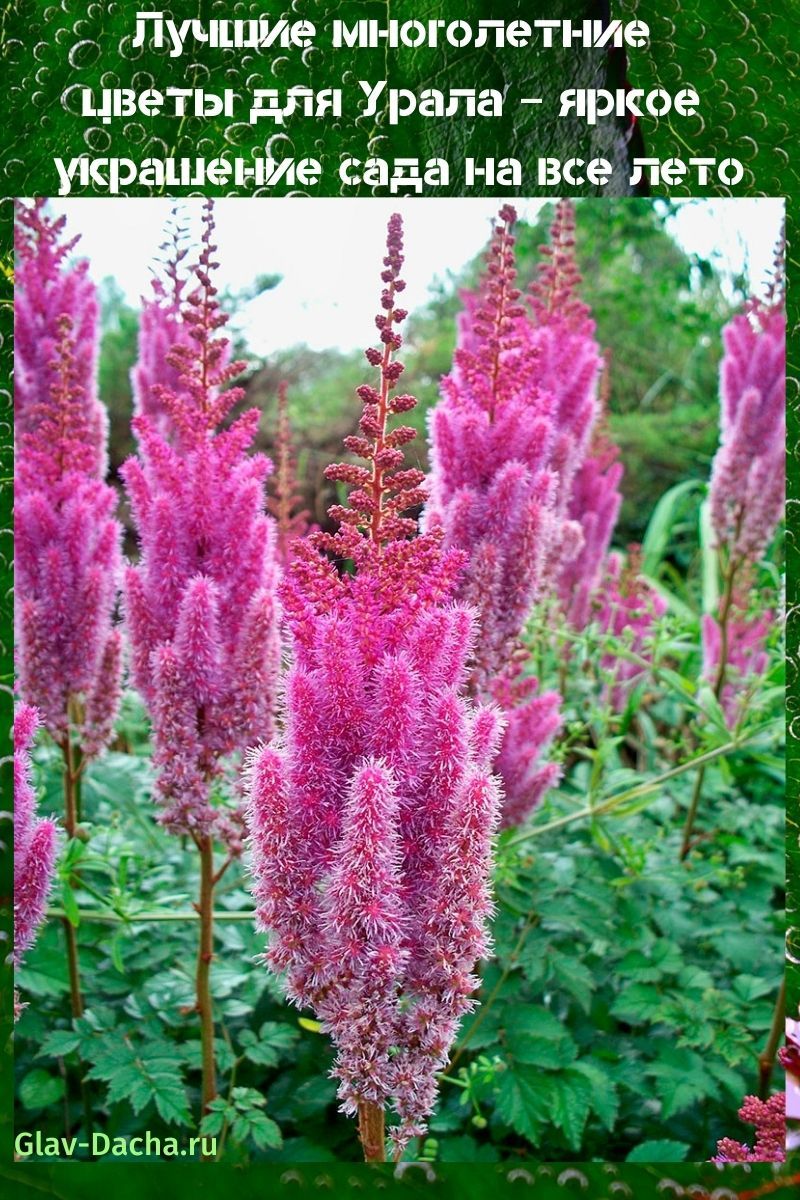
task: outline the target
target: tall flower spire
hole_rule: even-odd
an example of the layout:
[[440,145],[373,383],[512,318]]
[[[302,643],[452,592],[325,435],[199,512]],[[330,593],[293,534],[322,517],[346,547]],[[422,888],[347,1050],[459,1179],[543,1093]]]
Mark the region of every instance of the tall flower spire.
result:
[[260,418],[257,409],[248,410],[225,429],[220,424],[243,395],[243,389],[224,386],[244,368],[242,363],[228,361],[227,340],[217,335],[226,322],[214,285],[213,207],[210,201],[204,207],[202,245],[192,290],[186,297],[180,322],[190,333],[167,350],[166,361],[178,374],[177,387],[155,384],[152,390],[170,421],[170,441],[145,412],[133,421],[140,454],[126,463],[122,471],[140,541],[141,559],[126,574],[125,603],[134,681],[147,702],[153,719],[159,794],[164,806],[162,819],[173,831],[203,835],[230,820],[210,802],[211,787],[225,757],[248,746],[270,725],[278,656],[275,594],[274,525],[265,512],[264,482],[272,465],[262,454],[247,455]]
[[[228,340],[218,334],[226,323],[212,278],[215,268],[213,201],[204,204],[201,250],[181,315],[181,336],[167,352],[165,363],[178,374],[174,387],[162,381],[150,389],[167,419],[158,425],[143,411],[133,421],[140,454],[124,464],[123,475],[140,544],[140,561],[126,571],[125,611],[132,652],[133,678],[149,709],[153,725],[156,790],[164,826],[193,840],[200,855],[199,938],[196,977],[197,1008],[201,1029],[204,1112],[216,1095],[215,1041],[210,975],[213,952],[213,908],[215,887],[228,862],[242,850],[243,820],[238,803],[218,802],[227,763],[271,729],[279,655],[274,524],[266,512],[265,480],[272,466],[263,454],[247,454],[256,434],[260,413],[252,408],[225,427],[223,423],[244,392],[227,386],[245,364],[229,361]],[[228,858],[218,869],[214,862],[215,840],[224,843]]]
[[162,433],[169,434],[169,418],[160,401],[160,387],[175,392],[180,390],[180,368],[169,362],[171,350],[177,343],[190,344],[189,327],[183,323],[182,317],[189,274],[184,264],[189,252],[187,244],[187,230],[176,207],[171,214],[164,241],[160,247],[161,257],[151,283],[151,296],[142,299],[139,324],[137,361],[130,372],[135,412],[149,416]]
[[20,691],[26,702],[36,705],[49,732],[64,746],[74,733],[85,755],[97,753],[110,737],[119,696],[121,665],[121,638],[112,624],[120,565],[120,526],[114,518],[116,494],[105,482],[107,416],[95,392],[97,304],[84,262],[70,267],[66,258],[75,241],[63,241],[64,220],[52,221],[38,200],[32,207],[18,204],[16,233],[18,262],[15,299],[15,423],[16,445],[15,496],[16,641]]
[[[421,500],[422,473],[403,467],[403,448],[415,431],[390,422],[417,402],[396,388],[404,368],[395,356],[401,346],[402,226],[396,215],[389,222],[378,327],[380,345],[365,352],[378,374],[377,383],[358,389],[363,406],[359,432],[344,442],[360,463],[334,463],[326,474],[350,487],[348,501],[329,510],[340,526],[334,534],[315,533],[297,543],[281,589],[293,656],[284,689],[283,736],[252,756],[249,819],[252,839],[254,886],[260,926],[271,933],[267,961],[285,976],[289,998],[314,1010],[334,1040],[342,1110],[357,1116],[366,1159],[384,1159],[384,1111],[392,1105],[400,1118],[393,1135],[397,1152],[423,1127],[436,1099],[436,1075],[445,1063],[462,1014],[473,1006],[475,960],[486,952],[484,925],[491,906],[488,890],[492,841],[500,798],[490,767],[501,729],[495,710],[466,701],[464,690],[474,635],[472,610],[452,600],[464,554],[444,548],[439,530],[409,539],[417,525],[406,513]],[[329,556],[351,565],[341,573]]]

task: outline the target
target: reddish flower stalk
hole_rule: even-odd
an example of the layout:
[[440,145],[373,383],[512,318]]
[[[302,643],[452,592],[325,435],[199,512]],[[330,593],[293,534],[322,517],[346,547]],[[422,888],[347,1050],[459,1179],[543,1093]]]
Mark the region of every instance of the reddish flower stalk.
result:
[[303,507],[297,477],[297,464],[292,445],[292,433],[288,407],[288,384],[284,381],[279,384],[278,393],[275,450],[276,467],[272,492],[268,500],[268,507],[276,522],[276,552],[279,563],[285,569],[290,561],[290,547],[294,539],[305,536],[310,528],[308,511]]
[[[272,464],[263,455],[246,453],[257,431],[259,411],[250,409],[225,429],[220,425],[244,391],[225,387],[244,365],[229,361],[227,340],[216,335],[228,319],[220,310],[214,285],[213,202],[204,205],[202,248],[194,273],[195,283],[180,316],[185,333],[166,354],[167,365],[179,373],[176,388],[156,383],[152,392],[168,418],[168,436],[143,412],[133,421],[141,452],[124,466],[123,475],[140,541],[142,559],[126,573],[125,603],[134,678],[152,717],[157,796],[162,805],[161,821],[175,834],[188,834],[197,845],[201,859],[200,934],[197,969],[197,1001],[203,1043],[203,1108],[215,1097],[216,1083],[209,973],[213,949],[213,889],[229,861],[241,852],[244,819],[237,805],[215,804],[214,790],[231,759],[271,728],[279,656],[273,521],[266,515],[264,482]],[[229,857],[220,869],[214,870],[214,839],[224,843]]]
[[[400,1119],[393,1136],[398,1157],[410,1137],[422,1130],[436,1099],[437,1073],[445,1063],[461,1016],[473,1006],[475,962],[486,952],[491,844],[499,807],[498,785],[489,770],[501,728],[494,710],[465,700],[466,665],[474,634],[471,610],[452,600],[464,555],[444,548],[439,531],[409,539],[417,524],[403,513],[421,501],[422,472],[404,468],[402,446],[415,435],[408,426],[389,427],[389,417],[414,407],[414,397],[394,394],[403,368],[393,355],[400,348],[402,239],[400,217],[390,222],[378,327],[382,344],[365,352],[379,372],[378,385],[358,389],[364,406],[358,435],[345,439],[346,448],[364,464],[335,463],[326,474],[350,486],[348,503],[329,510],[340,526],[335,534],[316,533],[296,544],[281,590],[294,659],[285,683],[284,735],[252,757],[249,813],[259,925],[270,932],[268,964],[284,974],[290,999],[314,1010],[337,1045],[336,1073],[343,1110],[357,1115],[366,1159],[384,1159],[383,1112],[392,1103]],[[321,551],[353,565],[342,573]]]
[[[29,949],[44,918],[48,896],[52,882],[57,844],[57,829],[54,821],[38,817],[36,799],[33,787],[30,751],[39,723],[37,709],[21,703],[15,711],[13,731],[14,749],[14,921],[13,962],[18,967],[22,963],[25,952]],[[24,1006],[14,991],[14,1020],[18,1018]]]

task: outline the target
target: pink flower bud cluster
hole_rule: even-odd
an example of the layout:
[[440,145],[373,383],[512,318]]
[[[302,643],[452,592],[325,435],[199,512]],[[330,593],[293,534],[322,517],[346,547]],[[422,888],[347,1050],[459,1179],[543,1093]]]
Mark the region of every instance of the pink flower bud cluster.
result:
[[60,385],[59,345],[62,339],[61,319],[69,317],[73,344],[75,403],[80,399],[80,469],[88,475],[103,479],[107,466],[107,412],[97,398],[98,308],[96,290],[88,275],[88,261],[71,262],[69,257],[79,238],[64,240],[65,217],[54,219],[47,215],[45,199],[37,199],[32,205],[18,200],[15,210],[14,391],[15,428],[18,435],[39,428],[47,415],[58,424]]
[[124,465],[123,476],[140,542],[141,561],[128,569],[125,584],[125,606],[134,681],[148,705],[153,724],[158,795],[164,806],[162,820],[169,829],[202,837],[214,833],[238,850],[241,830],[236,818],[211,802],[212,785],[227,756],[244,749],[270,728],[279,658],[273,523],[266,513],[264,483],[272,464],[262,454],[247,455],[258,425],[259,411],[250,409],[223,430],[218,427],[243,393],[241,388],[223,388],[244,364],[227,361],[225,339],[215,336],[227,319],[220,311],[210,273],[215,269],[211,201],[205,205],[201,255],[195,271],[196,287],[188,297],[181,317],[191,341],[176,343],[167,354],[168,363],[179,371],[177,391],[162,385],[156,391],[170,422],[170,441],[144,413],[133,419],[140,453]]
[[[650,660],[652,638],[656,621],[666,613],[667,604],[639,574],[636,547],[626,563],[619,553],[614,552],[607,556],[605,575],[595,596],[595,617],[602,631],[618,640],[627,651],[641,660]],[[604,693],[616,712],[623,711],[631,693],[647,674],[645,662],[625,657],[613,649],[601,657],[601,670],[606,681]]]
[[19,685],[22,696],[39,709],[43,722],[54,738],[63,739],[71,725],[76,726],[84,754],[97,754],[110,738],[119,700],[121,672],[120,632],[112,626],[120,566],[120,527],[114,516],[117,495],[104,481],[106,418],[94,390],[97,304],[83,265],[68,269],[64,260],[73,243],[61,243],[63,221],[49,221],[38,202],[32,208],[18,207],[17,247],[20,261],[16,282],[15,319],[22,335],[15,347],[15,367],[22,389],[21,408],[16,410],[15,528],[16,632]]
[[734,317],[723,330],[725,352],[720,369],[721,443],[713,464],[710,486],[711,517],[718,544],[732,563],[757,563],[768,545],[783,511],[785,483],[786,318],[781,296],[768,303],[751,303],[745,312]]
[[[719,690],[719,697],[726,720],[732,728],[736,725],[743,711],[743,687],[762,676],[769,664],[769,656],[765,648],[766,639],[774,626],[775,613],[767,612],[752,616],[735,608],[725,625],[723,657],[723,632],[719,622],[710,614],[703,615],[702,624],[703,679]],[[720,677],[720,666],[724,656],[724,676]]]
[[291,555],[291,544],[297,538],[303,537],[310,531],[310,514],[303,506],[297,476],[297,464],[292,445],[292,432],[288,409],[288,386],[285,381],[279,384],[275,441],[276,468],[273,478],[273,488],[268,500],[268,508],[276,523],[276,552],[279,563],[284,568],[288,565]]
[[[249,815],[259,924],[271,934],[267,962],[285,976],[290,999],[314,1010],[337,1045],[336,1073],[343,1110],[353,1114],[363,1105],[394,1106],[400,1121],[393,1133],[398,1149],[421,1130],[436,1100],[436,1075],[445,1063],[462,1015],[473,1006],[476,961],[486,954],[492,839],[499,811],[499,788],[490,770],[502,726],[493,707],[475,706],[463,696],[474,639],[473,614],[453,597],[464,558],[460,551],[444,548],[439,531],[408,539],[416,524],[402,512],[418,501],[419,473],[403,470],[401,445],[414,434],[402,426],[387,430],[388,416],[410,409],[413,398],[393,395],[403,368],[392,355],[401,346],[402,226],[396,215],[390,220],[379,326],[381,345],[366,352],[379,373],[378,386],[359,389],[364,406],[360,434],[345,441],[365,467],[338,464],[328,473],[350,485],[348,503],[331,509],[341,529],[297,542],[281,590],[292,646],[292,665],[286,680],[284,733],[252,759]],[[351,563],[341,572],[320,550]]]
[[558,578],[558,592],[564,614],[574,629],[582,630],[590,620],[594,593],[600,584],[608,550],[618,516],[622,498],[619,488],[623,473],[622,464],[617,461],[618,448],[601,434],[574,477],[567,512],[568,517],[581,527],[582,542],[579,552],[571,559],[562,563]]
[[[57,828],[52,820],[39,818],[31,775],[30,748],[39,724],[39,718],[35,708],[21,703],[15,710],[13,732],[14,754],[14,965],[19,966],[27,949],[31,946],[44,916],[53,875],[57,841]],[[22,1008],[15,995],[15,1020]]]
[[152,279],[152,295],[141,300],[137,361],[131,371],[131,383],[136,414],[147,415],[163,435],[169,433],[169,418],[160,400],[160,389],[164,388],[174,393],[180,390],[180,368],[169,361],[172,349],[178,343],[190,346],[189,329],[182,321],[185,290],[189,277],[182,265],[188,254],[185,242],[185,230],[178,222],[177,215],[173,211],[166,241],[160,246],[163,256],[162,271]]
[[753,1148],[736,1140],[725,1137],[717,1143],[717,1152],[712,1161],[718,1163],[763,1162],[784,1162],[786,1155],[786,1128],[785,1095],[781,1092],[773,1095],[764,1101],[755,1096],[746,1096],[738,1115],[741,1121],[755,1127],[755,1144]]

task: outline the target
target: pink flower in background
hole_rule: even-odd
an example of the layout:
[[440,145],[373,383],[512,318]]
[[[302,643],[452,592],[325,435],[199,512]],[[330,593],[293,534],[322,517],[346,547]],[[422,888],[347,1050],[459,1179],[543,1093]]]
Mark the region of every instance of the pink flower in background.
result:
[[139,322],[137,360],[131,371],[131,383],[136,414],[150,417],[157,429],[166,436],[169,432],[169,418],[160,398],[160,389],[165,388],[174,393],[181,390],[181,368],[170,361],[172,349],[177,344],[191,346],[190,327],[183,322],[182,317],[189,274],[183,265],[188,253],[185,243],[185,230],[180,224],[177,212],[173,210],[167,232],[167,237],[161,248],[160,272],[153,276],[151,296],[142,299]]
[[765,648],[767,639],[775,623],[775,613],[769,612],[750,617],[745,613],[734,614],[725,624],[725,652],[723,657],[723,633],[719,622],[709,614],[704,615],[702,621],[703,678],[716,688],[720,678],[720,663],[724,656],[725,670],[719,697],[727,722],[734,727],[742,713],[743,687],[762,676],[769,664],[769,656]]
[[764,1101],[755,1096],[746,1096],[738,1114],[741,1121],[755,1127],[755,1143],[753,1149],[748,1145],[727,1137],[720,1140],[717,1145],[717,1152],[712,1161],[718,1163],[763,1162],[784,1162],[786,1155],[786,1124],[785,1095],[780,1091]]
[[174,345],[167,354],[168,364],[179,373],[177,391],[162,383],[153,390],[169,421],[169,437],[144,413],[134,419],[140,454],[126,463],[122,471],[140,541],[141,562],[128,568],[125,587],[126,622],[131,643],[133,677],[148,706],[153,722],[158,795],[164,806],[162,820],[173,831],[240,839],[231,814],[211,804],[212,783],[227,756],[242,751],[270,728],[279,658],[273,521],[266,515],[264,482],[272,466],[263,455],[246,453],[257,431],[259,411],[249,410],[224,429],[219,425],[244,393],[238,388],[222,389],[244,366],[228,360],[227,340],[215,336],[227,319],[220,311],[211,277],[214,267],[212,202],[205,206],[202,252],[195,273],[196,287],[187,297],[181,319],[190,336]]
[[95,392],[96,302],[84,266],[67,267],[66,256],[73,243],[62,243],[63,221],[51,222],[38,202],[32,207],[18,206],[17,246],[20,263],[16,282],[15,317],[21,335],[15,346],[15,381],[22,392],[19,407],[15,404],[16,461],[15,470],[15,622],[20,693],[28,703],[35,704],[48,731],[60,741],[75,726],[84,754],[97,754],[111,737],[119,699],[121,668],[120,632],[112,626],[120,572],[120,527],[114,516],[117,495],[102,479],[106,461],[106,418]]
[[599,585],[622,499],[619,488],[623,473],[622,464],[617,461],[618,449],[606,436],[600,435],[595,441],[590,454],[584,461],[574,477],[567,512],[568,517],[581,527],[582,543],[579,552],[561,566],[558,579],[558,592],[564,614],[572,627],[578,630],[584,629],[590,619],[593,596]]
[[[393,356],[400,347],[402,239],[400,217],[389,222],[381,313],[377,319],[381,345],[366,352],[379,374],[378,385],[358,389],[364,405],[359,435],[346,439],[347,448],[366,465],[335,464],[326,474],[351,486],[347,504],[330,509],[341,529],[297,542],[280,592],[292,643],[292,664],[285,683],[285,722],[282,736],[252,757],[249,816],[259,925],[271,933],[267,961],[285,976],[290,999],[315,1011],[335,1041],[340,1100],[346,1113],[393,1104],[401,1120],[393,1135],[399,1148],[424,1127],[461,1016],[473,1006],[475,961],[486,953],[492,837],[498,818],[499,790],[490,768],[502,727],[494,708],[475,706],[463,697],[475,628],[471,609],[453,599],[464,555],[443,546],[439,530],[407,540],[417,525],[402,513],[420,502],[421,472],[402,468],[402,445],[415,435],[405,425],[387,429],[388,416],[408,411],[416,402],[409,395],[394,395],[403,367]],[[321,550],[353,565],[341,574]]]
[[595,617],[602,631],[619,640],[623,648],[638,659],[627,658],[613,648],[601,658],[601,666],[606,680],[605,693],[616,713],[623,711],[633,690],[648,675],[644,660],[649,662],[652,656],[651,643],[656,622],[666,611],[666,602],[639,574],[637,548],[632,546],[627,562],[616,552],[610,554],[606,561],[605,575],[595,596]]
[[[52,820],[39,818],[31,775],[30,749],[39,723],[38,713],[30,705],[20,704],[15,711],[13,732],[14,752],[14,964],[19,967],[25,953],[31,946],[45,914],[48,896],[52,882],[57,844],[57,827]],[[23,1007],[15,995],[15,1020]]]
[[309,512],[304,508],[297,476],[297,464],[292,444],[292,432],[288,408],[288,385],[283,381],[278,388],[277,417],[275,436],[275,451],[276,467],[274,475],[272,492],[268,500],[268,507],[276,522],[276,553],[281,566],[285,568],[289,563],[291,555],[291,545],[294,539],[305,536],[310,530]]
[[783,512],[785,480],[786,317],[781,298],[771,303],[751,303],[745,312],[734,317],[723,330],[725,353],[720,369],[721,445],[714,460],[710,486],[711,518],[718,543],[732,563],[757,563],[769,543]]

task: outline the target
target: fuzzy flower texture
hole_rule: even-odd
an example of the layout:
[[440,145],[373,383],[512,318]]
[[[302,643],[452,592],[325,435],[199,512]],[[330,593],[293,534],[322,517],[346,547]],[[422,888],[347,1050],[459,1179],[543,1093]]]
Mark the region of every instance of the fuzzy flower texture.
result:
[[246,453],[255,436],[260,413],[250,409],[224,429],[219,426],[243,394],[241,389],[224,387],[244,366],[228,360],[228,341],[215,335],[228,319],[220,310],[211,276],[215,268],[212,203],[205,205],[202,251],[194,272],[195,284],[181,315],[182,336],[167,354],[166,365],[178,374],[175,389],[162,383],[153,385],[158,410],[167,415],[169,432],[144,410],[134,420],[140,455],[128,461],[122,471],[140,541],[141,562],[128,568],[125,583],[125,605],[134,680],[149,708],[153,723],[158,794],[163,804],[162,820],[170,830],[195,837],[218,836],[234,851],[240,849],[242,825],[236,814],[214,805],[211,790],[226,757],[254,743],[271,724],[278,659],[273,522],[265,512],[264,481],[272,466],[263,455]]
[[[44,916],[48,896],[52,881],[57,841],[57,830],[54,821],[37,817],[36,801],[31,778],[30,750],[39,722],[37,711],[29,705],[21,704],[16,709],[13,728],[14,760],[14,937],[13,963],[19,967],[25,953],[31,946]],[[22,1008],[15,993],[14,1014],[16,1020]]]
[[[422,500],[422,472],[403,468],[403,445],[415,435],[407,425],[388,429],[388,417],[411,410],[415,398],[396,392],[403,366],[393,355],[401,347],[402,220],[390,218],[378,328],[381,344],[365,354],[378,373],[377,385],[358,389],[364,405],[359,434],[346,439],[346,448],[365,465],[334,464],[327,476],[350,484],[349,504],[331,509],[340,531],[297,542],[281,593],[292,646],[292,665],[286,680],[286,725],[282,736],[253,756],[249,812],[259,924],[271,934],[267,962],[285,976],[290,999],[314,1010],[335,1042],[339,1095],[346,1113],[393,1105],[400,1122],[392,1133],[398,1153],[413,1135],[424,1130],[461,1016],[473,1006],[476,961],[486,954],[492,838],[498,817],[499,789],[490,769],[502,727],[493,708],[472,704],[463,694],[476,630],[471,609],[453,598],[464,559],[461,551],[444,549],[439,531],[412,538],[417,523],[403,514]],[[338,571],[328,555],[352,563],[352,570]]]
[[23,698],[38,707],[44,725],[60,741],[76,725],[84,754],[96,754],[110,736],[120,697],[121,637],[112,624],[120,567],[120,525],[114,520],[115,492],[105,483],[107,422],[96,393],[97,301],[84,264],[68,265],[67,256],[75,243],[62,240],[64,219],[51,220],[40,202],[17,207],[15,323],[15,575],[17,598],[15,617],[19,685]]
[[774,621],[774,613],[752,615],[750,599],[754,571],[770,542],[783,513],[785,486],[786,315],[783,302],[781,249],[776,267],[776,280],[767,301],[752,301],[723,329],[724,352],[720,369],[721,443],[713,464],[709,495],[711,519],[729,588],[729,598],[716,616],[707,613],[703,622],[704,677],[715,687],[729,725],[735,725],[742,711],[742,683],[763,673],[769,660],[764,647]]
[[[477,611],[481,630],[472,682],[474,694],[500,703],[508,723],[497,765],[505,789],[504,822],[511,825],[524,819],[559,776],[556,765],[538,760],[560,725],[558,694],[539,693],[536,679],[523,676],[519,638],[534,604],[559,592],[566,610],[586,609],[599,575],[618,507],[619,467],[601,456],[582,473],[599,410],[598,381],[602,362],[590,314],[576,294],[580,280],[574,258],[574,209],[568,201],[559,203],[539,272],[527,298],[517,288],[513,228],[517,213],[509,204],[501,209],[488,252],[485,272],[476,293],[465,293],[453,370],[442,382],[442,398],[431,414],[431,494],[425,517],[426,528],[443,530],[446,545],[466,551],[469,564],[458,594]],[[580,582],[581,596],[572,597]]]
[[785,1095],[780,1091],[764,1101],[755,1096],[746,1096],[738,1114],[741,1121],[754,1127],[755,1138],[753,1147],[727,1137],[718,1142],[716,1155],[712,1161],[719,1163],[768,1162],[784,1162],[786,1155],[786,1128]]

